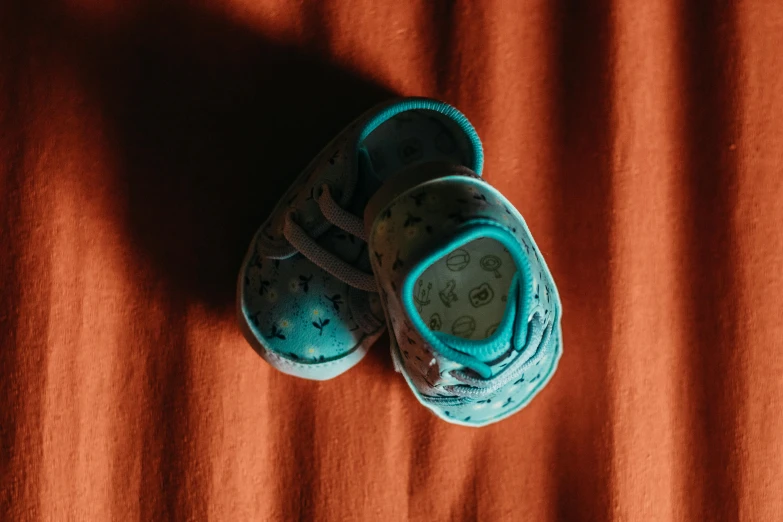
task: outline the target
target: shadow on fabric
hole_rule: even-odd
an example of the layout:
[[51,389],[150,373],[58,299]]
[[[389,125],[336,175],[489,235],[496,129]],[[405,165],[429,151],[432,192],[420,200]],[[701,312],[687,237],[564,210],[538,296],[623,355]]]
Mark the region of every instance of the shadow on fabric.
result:
[[306,49],[297,49],[271,41],[248,28],[192,6],[149,5],[138,10],[130,20],[111,26],[65,13],[56,14],[70,19],[64,36],[87,82],[102,103],[101,111],[116,134],[109,137],[119,154],[118,200],[126,210],[120,217],[127,229],[127,239],[160,284],[178,302],[205,306],[212,313],[233,314],[236,275],[252,236],[289,184],[332,137],[364,110],[394,95],[386,89],[328,61],[325,38],[318,35],[325,25],[316,9],[301,21],[311,39]]

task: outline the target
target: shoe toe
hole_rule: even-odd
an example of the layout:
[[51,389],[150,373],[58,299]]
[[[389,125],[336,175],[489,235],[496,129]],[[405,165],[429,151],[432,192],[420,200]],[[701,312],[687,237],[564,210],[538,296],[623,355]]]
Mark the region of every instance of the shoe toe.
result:
[[326,379],[341,373],[359,362],[380,331],[369,334],[355,321],[349,302],[349,286],[336,279],[299,254],[286,259],[263,258],[252,252],[240,273],[238,310],[240,323],[249,342],[264,359],[282,372],[310,379]]

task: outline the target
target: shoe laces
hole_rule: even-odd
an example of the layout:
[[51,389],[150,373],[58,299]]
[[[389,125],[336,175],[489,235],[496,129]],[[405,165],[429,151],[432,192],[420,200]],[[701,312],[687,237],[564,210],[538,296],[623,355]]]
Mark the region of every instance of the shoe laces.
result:
[[[315,239],[297,223],[297,210],[291,210],[286,214],[283,229],[284,237],[297,251],[316,265],[339,280],[351,286],[364,291],[377,292],[377,286],[373,275],[366,273],[343,260],[317,243]],[[322,184],[316,199],[319,209],[327,221],[344,231],[366,242],[363,222],[361,218],[344,209],[335,201],[327,184]]]
[[508,384],[519,379],[526,370],[537,363],[550,352],[554,339],[552,333],[553,325],[545,323],[540,314],[536,313],[529,322],[528,335],[524,346],[520,351],[514,350],[516,356],[513,361],[503,368],[496,374],[486,378],[482,377],[472,370],[468,369],[450,370],[449,375],[461,384],[447,385],[442,388],[453,395],[448,397],[431,396],[427,398],[430,402],[442,405],[459,405],[492,397],[496,393]]

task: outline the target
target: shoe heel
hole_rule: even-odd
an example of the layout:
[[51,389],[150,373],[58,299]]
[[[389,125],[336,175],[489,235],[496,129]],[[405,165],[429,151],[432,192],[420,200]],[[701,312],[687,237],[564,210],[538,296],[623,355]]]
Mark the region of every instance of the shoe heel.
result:
[[425,182],[451,175],[459,175],[480,178],[476,173],[464,166],[443,161],[430,161],[410,166],[389,177],[384,184],[369,201],[365,209],[364,216],[365,231],[368,238],[376,218],[389,203],[405,192],[416,187]]

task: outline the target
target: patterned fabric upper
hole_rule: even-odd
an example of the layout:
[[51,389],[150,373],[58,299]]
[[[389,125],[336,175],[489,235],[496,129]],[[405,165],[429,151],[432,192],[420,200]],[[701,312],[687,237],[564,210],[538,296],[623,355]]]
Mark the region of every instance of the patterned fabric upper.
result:
[[[297,256],[284,260],[263,258],[256,253],[251,257],[244,275],[245,295],[244,304],[250,322],[263,335],[267,345],[273,347],[277,353],[294,361],[305,362],[324,362],[341,357],[364,338],[382,327],[382,314],[377,295],[355,289],[336,279],[302,256]],[[358,242],[345,233],[325,237],[324,241],[341,241],[345,243],[340,250],[344,254],[353,252],[357,263],[365,248],[356,247]]]
[[[561,306],[554,282],[521,216],[499,192],[481,179],[464,176],[448,176],[424,183],[399,195],[381,211],[373,224],[369,240],[373,269],[380,284],[381,294],[398,348],[397,361],[421,401],[447,420],[470,425],[481,425],[501,419],[524,406],[552,375],[561,352],[560,331]],[[531,363],[518,378],[504,386],[491,396],[477,400],[453,397],[446,389],[460,383],[451,376],[450,371],[464,369],[462,365],[434,350],[425,339],[430,334],[446,339],[450,336],[470,340],[499,339],[498,324],[510,299],[528,303],[527,316],[512,318],[526,333],[535,320],[545,327],[551,329],[551,342],[539,350],[513,349],[514,336],[510,327],[500,346],[484,358],[495,376],[521,356],[529,358]],[[433,249],[446,242],[466,226],[482,222],[491,223],[505,230],[518,244],[526,265],[525,270],[516,267],[507,250],[483,238],[445,252],[413,284],[412,307],[405,307],[402,290],[413,268],[432,255]],[[414,315],[421,316],[425,330],[416,329]],[[516,285],[511,284],[514,272],[520,279]],[[457,303],[462,303],[459,312],[449,313],[457,308]],[[517,314],[526,313],[518,305]]]
[[350,209],[361,205],[359,191],[366,190],[367,180],[358,176],[355,155],[347,153],[345,148],[358,131],[358,123],[354,123],[319,154],[281,199],[254,239],[253,250],[245,266],[243,281],[243,310],[255,333],[267,349],[295,362],[308,363],[324,363],[344,356],[359,346],[363,339],[383,328],[383,316],[375,296],[354,288],[334,277],[295,250],[286,240],[282,231],[286,212],[296,210],[300,227],[317,238],[317,244],[352,265],[363,267],[369,272],[366,245],[354,236],[332,226],[325,221],[315,200],[316,191],[323,183],[328,184],[339,203]]

